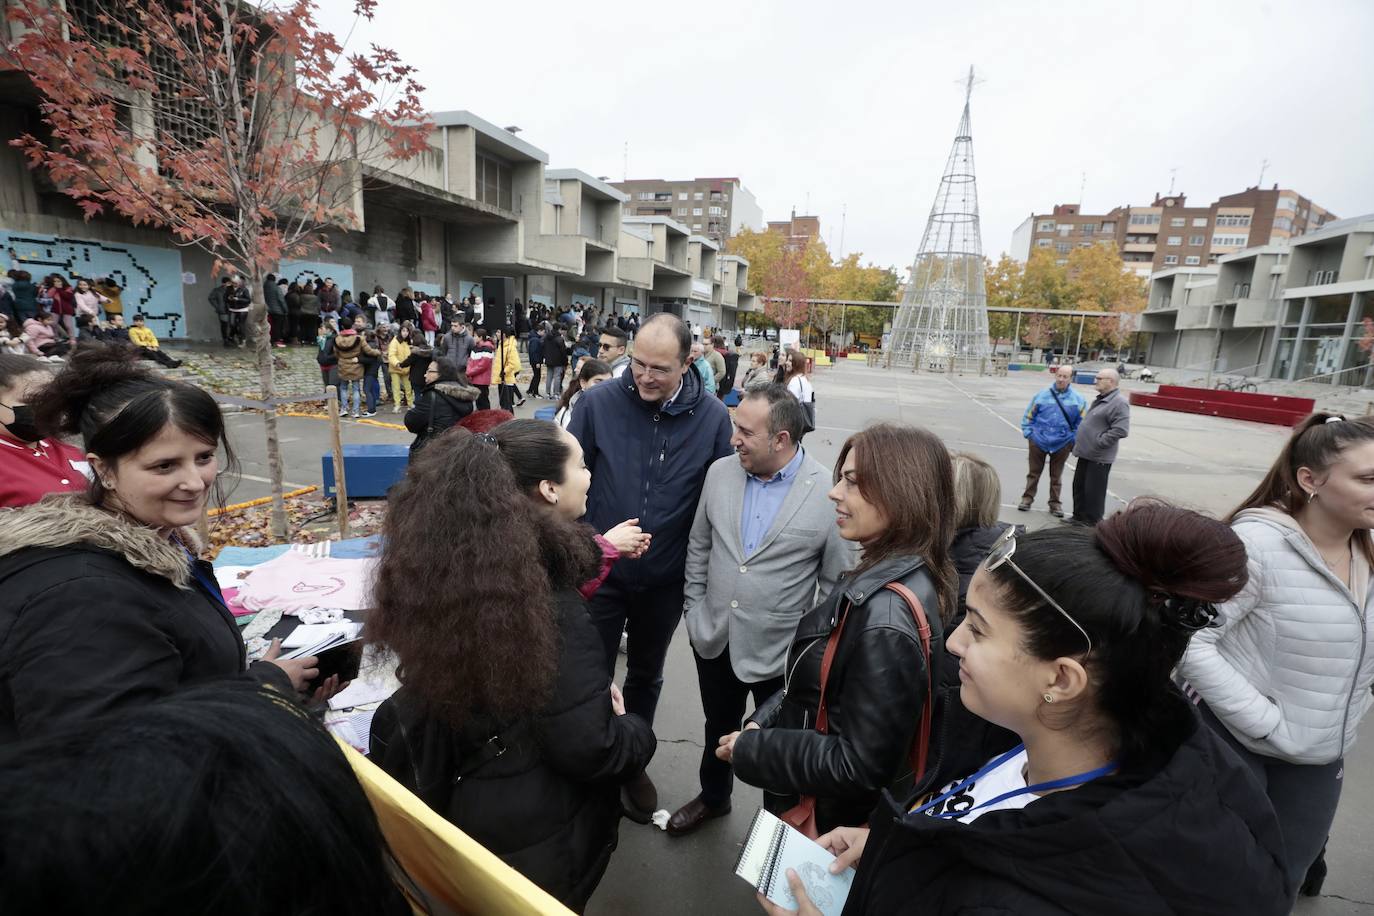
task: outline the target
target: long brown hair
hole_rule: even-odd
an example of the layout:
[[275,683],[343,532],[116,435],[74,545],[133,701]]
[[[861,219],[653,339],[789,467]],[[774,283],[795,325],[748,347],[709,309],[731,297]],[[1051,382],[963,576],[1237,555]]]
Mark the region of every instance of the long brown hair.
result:
[[[1298,483],[1297,471],[1304,466],[1317,475],[1327,471],[1347,448],[1357,444],[1374,441],[1374,417],[1347,419],[1341,414],[1318,411],[1311,415],[1296,427],[1260,484],[1225,520],[1231,524],[1243,510],[1259,508],[1276,508],[1296,518],[1310,499]],[[1369,562],[1374,566],[1374,542],[1368,529],[1361,528],[1354,531],[1353,538]]]
[[955,508],[952,463],[948,450],[940,439],[923,428],[881,422],[851,436],[843,445],[834,469],[837,482],[849,452],[854,451],[857,484],[864,499],[883,511],[888,526],[879,537],[864,545],[863,557],[856,573],[864,571],[895,555],[916,554],[923,558],[935,581],[942,621],[949,622],[956,613],[957,579],[949,551],[954,535]]
[[[517,484],[518,473],[493,434],[476,435],[455,428],[415,455],[404,480],[391,491],[384,529],[385,541],[374,584],[375,606],[366,623],[366,639],[396,654],[399,679],[433,714],[457,726],[473,716],[509,722],[543,707],[558,671],[558,632],[551,593],[580,583],[595,574],[600,552],[589,533],[540,509]],[[556,439],[559,430],[551,423],[540,423]]]

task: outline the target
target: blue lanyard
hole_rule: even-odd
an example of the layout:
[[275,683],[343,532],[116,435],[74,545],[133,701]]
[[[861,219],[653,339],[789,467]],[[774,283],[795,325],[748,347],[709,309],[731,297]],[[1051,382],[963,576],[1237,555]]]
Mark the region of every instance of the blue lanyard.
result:
[[[959,811],[946,811],[932,816],[947,818],[961,816],[975,810],[988,807],[1018,796],[1078,786],[1114,772],[1119,765],[1113,761],[1103,766],[1086,772],[1009,791],[967,809]],[[977,772],[939,796],[913,810],[912,814],[923,814],[981,779],[1019,754],[1024,750],[1024,743],[993,759]]]

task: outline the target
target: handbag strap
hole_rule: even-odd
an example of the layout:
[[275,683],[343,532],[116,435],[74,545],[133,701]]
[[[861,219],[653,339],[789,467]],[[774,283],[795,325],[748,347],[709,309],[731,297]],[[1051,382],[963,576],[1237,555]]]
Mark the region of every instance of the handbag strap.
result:
[[884,587],[902,597],[911,612],[916,625],[925,659],[926,687],[927,687],[923,709],[910,757],[914,781],[919,781],[924,775],[928,759],[933,713],[933,695],[931,641],[931,630],[921,602],[914,592],[902,583],[892,582]]

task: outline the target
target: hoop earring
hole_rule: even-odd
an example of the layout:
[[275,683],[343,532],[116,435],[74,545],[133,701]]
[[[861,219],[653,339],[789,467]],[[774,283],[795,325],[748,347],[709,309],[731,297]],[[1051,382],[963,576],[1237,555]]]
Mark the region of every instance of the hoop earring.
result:
[[1308,494],[1308,503],[1310,503],[1317,498],[1317,493],[1315,490]]
[[1050,703],[1054,702],[1053,695],[1049,693],[1044,693],[1043,698],[1046,703]]

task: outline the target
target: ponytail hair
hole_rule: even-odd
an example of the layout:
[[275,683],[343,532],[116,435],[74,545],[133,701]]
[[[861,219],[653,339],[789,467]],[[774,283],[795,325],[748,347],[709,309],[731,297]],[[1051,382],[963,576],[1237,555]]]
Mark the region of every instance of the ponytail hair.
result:
[[[1010,613],[1024,630],[1024,650],[1038,659],[1080,658],[1091,679],[1090,694],[1101,726],[1112,730],[1123,770],[1149,765],[1163,750],[1171,750],[1186,737],[1194,722],[1189,704],[1171,678],[1194,630],[1211,625],[1216,613],[1214,606],[1235,596],[1248,581],[1245,545],[1227,524],[1157,499],[1142,498],[1092,528],[1032,532],[1017,539],[1015,564],[1060,605],[1090,636],[1093,650],[1085,656],[1084,636],[1006,564],[990,573]],[[1082,719],[1086,710],[1077,703],[1056,714]]]
[[[1238,514],[1248,509],[1275,508],[1295,517],[1310,500],[1298,483],[1297,474],[1300,468],[1307,467],[1313,474],[1321,475],[1337,462],[1343,452],[1351,446],[1374,441],[1374,417],[1359,417],[1349,420],[1342,414],[1318,411],[1309,416],[1297,426],[1257,488],[1228,516],[1227,521],[1233,522]],[[1368,529],[1360,528],[1352,536],[1370,564],[1374,566],[1374,539]]]
[[[222,413],[211,395],[196,386],[163,377],[140,365],[137,347],[109,344],[78,348],[61,371],[30,400],[38,427],[64,435],[80,435],[86,452],[94,454],[112,466],[153,440],[170,424],[213,447],[225,450],[225,468],[232,473],[238,464],[226,437]],[[93,505],[101,505],[106,495],[98,474],[93,476],[88,494]],[[224,505],[224,495],[217,477],[214,495],[217,504]]]

